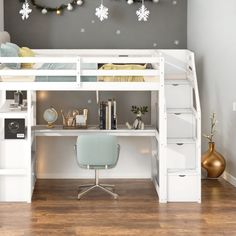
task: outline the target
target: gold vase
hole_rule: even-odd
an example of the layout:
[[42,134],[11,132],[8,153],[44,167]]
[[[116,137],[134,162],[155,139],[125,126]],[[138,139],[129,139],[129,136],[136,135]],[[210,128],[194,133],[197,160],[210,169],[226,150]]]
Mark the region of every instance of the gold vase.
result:
[[221,176],[225,169],[226,165],[226,163],[224,157],[219,153],[215,150],[215,143],[213,142],[209,142],[209,147],[208,151],[203,154],[202,157],[202,167],[207,170],[207,177],[210,178],[217,178],[220,176]]

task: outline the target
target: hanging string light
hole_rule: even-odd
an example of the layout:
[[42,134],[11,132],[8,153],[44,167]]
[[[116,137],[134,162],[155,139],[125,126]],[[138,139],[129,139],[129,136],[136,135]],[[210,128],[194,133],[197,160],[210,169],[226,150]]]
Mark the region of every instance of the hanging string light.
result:
[[[64,10],[72,11],[76,6],[80,6],[83,5],[83,0],[73,0],[68,3],[60,5],[61,6],[55,7],[50,7],[42,4],[38,4],[36,0],[29,0],[30,3],[44,15],[45,15],[50,12],[54,12],[58,15],[61,15]],[[24,14],[24,19],[28,19],[29,15],[29,13],[31,13],[32,10],[31,9],[27,9],[29,8],[29,4],[27,0],[19,0],[20,2],[24,2],[23,6],[20,12],[21,15],[22,13],[22,20],[23,18],[23,12]],[[27,14],[24,13],[28,12]]]
[[[69,0],[66,1],[68,2],[57,7],[50,7],[43,4],[39,4],[36,0],[18,0],[23,3],[22,8],[19,12],[22,16],[23,21],[24,20],[29,18],[29,14],[33,11],[30,8],[30,4],[34,6],[36,10],[37,8],[44,15],[48,14],[48,13],[52,12],[59,16],[62,15],[63,11],[65,10],[69,11],[73,11],[76,7],[76,6],[80,6],[84,4],[84,0],[72,0],[68,3]],[[136,15],[137,15],[139,21],[147,21],[149,17],[150,13],[150,12],[146,7],[144,3],[144,0],[126,0],[127,4],[131,5],[134,3],[142,2],[142,6],[136,11]],[[109,9],[103,5],[103,0],[101,0],[101,4],[96,9],[95,15],[102,21],[109,18],[108,17],[109,13]],[[162,0],[145,0],[154,3],[158,3]]]
[[[129,5],[130,5],[137,2],[142,2],[142,0],[126,0]],[[148,0],[154,3],[158,3],[161,1],[159,0]]]

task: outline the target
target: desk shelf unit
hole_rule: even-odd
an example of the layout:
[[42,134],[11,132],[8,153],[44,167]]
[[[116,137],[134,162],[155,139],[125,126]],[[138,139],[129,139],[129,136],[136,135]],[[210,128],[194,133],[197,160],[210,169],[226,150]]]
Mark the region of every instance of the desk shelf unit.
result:
[[[26,81],[22,82],[12,81],[0,81],[0,91],[1,99],[0,118],[1,122],[6,118],[26,118],[27,136],[25,140],[4,140],[2,131],[0,135],[0,201],[22,201],[31,202],[36,176],[35,139],[39,136],[78,136],[82,134],[88,134],[105,133],[111,135],[131,137],[135,136],[146,137],[151,137],[152,143],[152,179],[161,203],[180,201],[201,202],[200,169],[201,143],[201,115],[194,58],[194,54],[187,50],[35,50],[37,57],[33,58],[0,58],[0,63],[76,63],[76,69],[72,70],[0,70],[0,76],[76,76],[76,82],[42,82]],[[56,126],[52,129],[47,129],[46,126],[36,125],[36,91],[53,91],[122,91],[151,91],[151,125],[142,130],[130,130],[123,126],[118,126],[118,130],[101,130],[96,126],[90,126],[84,130],[65,130],[60,126]],[[152,64],[153,69],[141,70],[91,70],[82,68],[85,63],[131,63]],[[27,101],[28,107],[27,111],[13,112],[8,109],[10,101],[5,100],[7,90],[27,90]],[[155,79],[142,82],[84,82],[80,79],[86,76],[141,76]],[[0,130],[4,129],[3,123],[1,123]],[[189,194],[185,191],[190,188]]]

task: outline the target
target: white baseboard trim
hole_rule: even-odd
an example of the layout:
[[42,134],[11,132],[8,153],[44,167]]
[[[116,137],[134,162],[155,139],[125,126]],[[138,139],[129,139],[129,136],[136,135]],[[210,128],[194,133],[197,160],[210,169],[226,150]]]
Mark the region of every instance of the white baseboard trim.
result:
[[[92,175],[85,175],[67,174],[50,174],[45,173],[43,174],[37,174],[37,179],[94,179],[94,174]],[[140,175],[141,174],[137,175],[102,175],[98,178],[103,179],[151,179],[151,176],[144,175]]]
[[226,172],[224,172],[223,177],[225,180],[231,184],[236,187],[236,177],[235,177],[230,174]]

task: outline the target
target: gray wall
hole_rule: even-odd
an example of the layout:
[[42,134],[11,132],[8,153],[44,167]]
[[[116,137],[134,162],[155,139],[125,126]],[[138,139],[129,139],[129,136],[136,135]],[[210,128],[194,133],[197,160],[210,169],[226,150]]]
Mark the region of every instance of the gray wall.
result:
[[[236,80],[235,76],[236,50],[236,30],[235,26],[236,18],[236,0],[230,0],[224,1],[220,0],[190,0],[188,4],[188,48],[195,51],[197,56],[197,66],[200,92],[201,96],[203,132],[209,132],[209,117],[211,112],[216,112],[219,123],[217,128],[216,143],[217,149],[224,155],[227,160],[227,167],[226,171],[230,174],[236,177],[236,151],[235,147],[236,141],[236,112],[233,112],[232,105],[233,101],[236,101]],[[203,139],[203,150],[207,148],[207,141]]]
[[0,31],[3,31],[4,29],[4,13],[3,0],[0,0]]
[[[42,15],[41,12],[33,8],[33,12],[27,21],[22,21],[19,12],[21,5],[18,0],[5,0],[5,30],[9,32],[12,37],[12,41],[17,43],[22,46],[27,46],[33,48],[79,48],[83,49],[106,48],[165,48],[186,48],[187,42],[187,0],[179,0],[175,6],[172,0],[161,0],[159,4],[155,4],[151,2],[146,3],[147,8],[151,11],[149,22],[138,22],[136,14],[136,10],[140,7],[140,2],[129,6],[125,0],[104,0],[104,5],[109,8],[109,19],[101,23],[95,15],[95,8],[100,4],[100,0],[84,0],[84,5],[71,12],[65,11],[61,17],[54,14]],[[51,6],[56,6],[69,1],[61,0],[48,1],[44,0],[37,0],[37,3],[43,3],[47,2],[47,5],[52,4]],[[180,43],[178,45],[174,44],[176,40]],[[121,34],[116,34],[118,29]],[[80,32],[82,28],[86,32]]]

